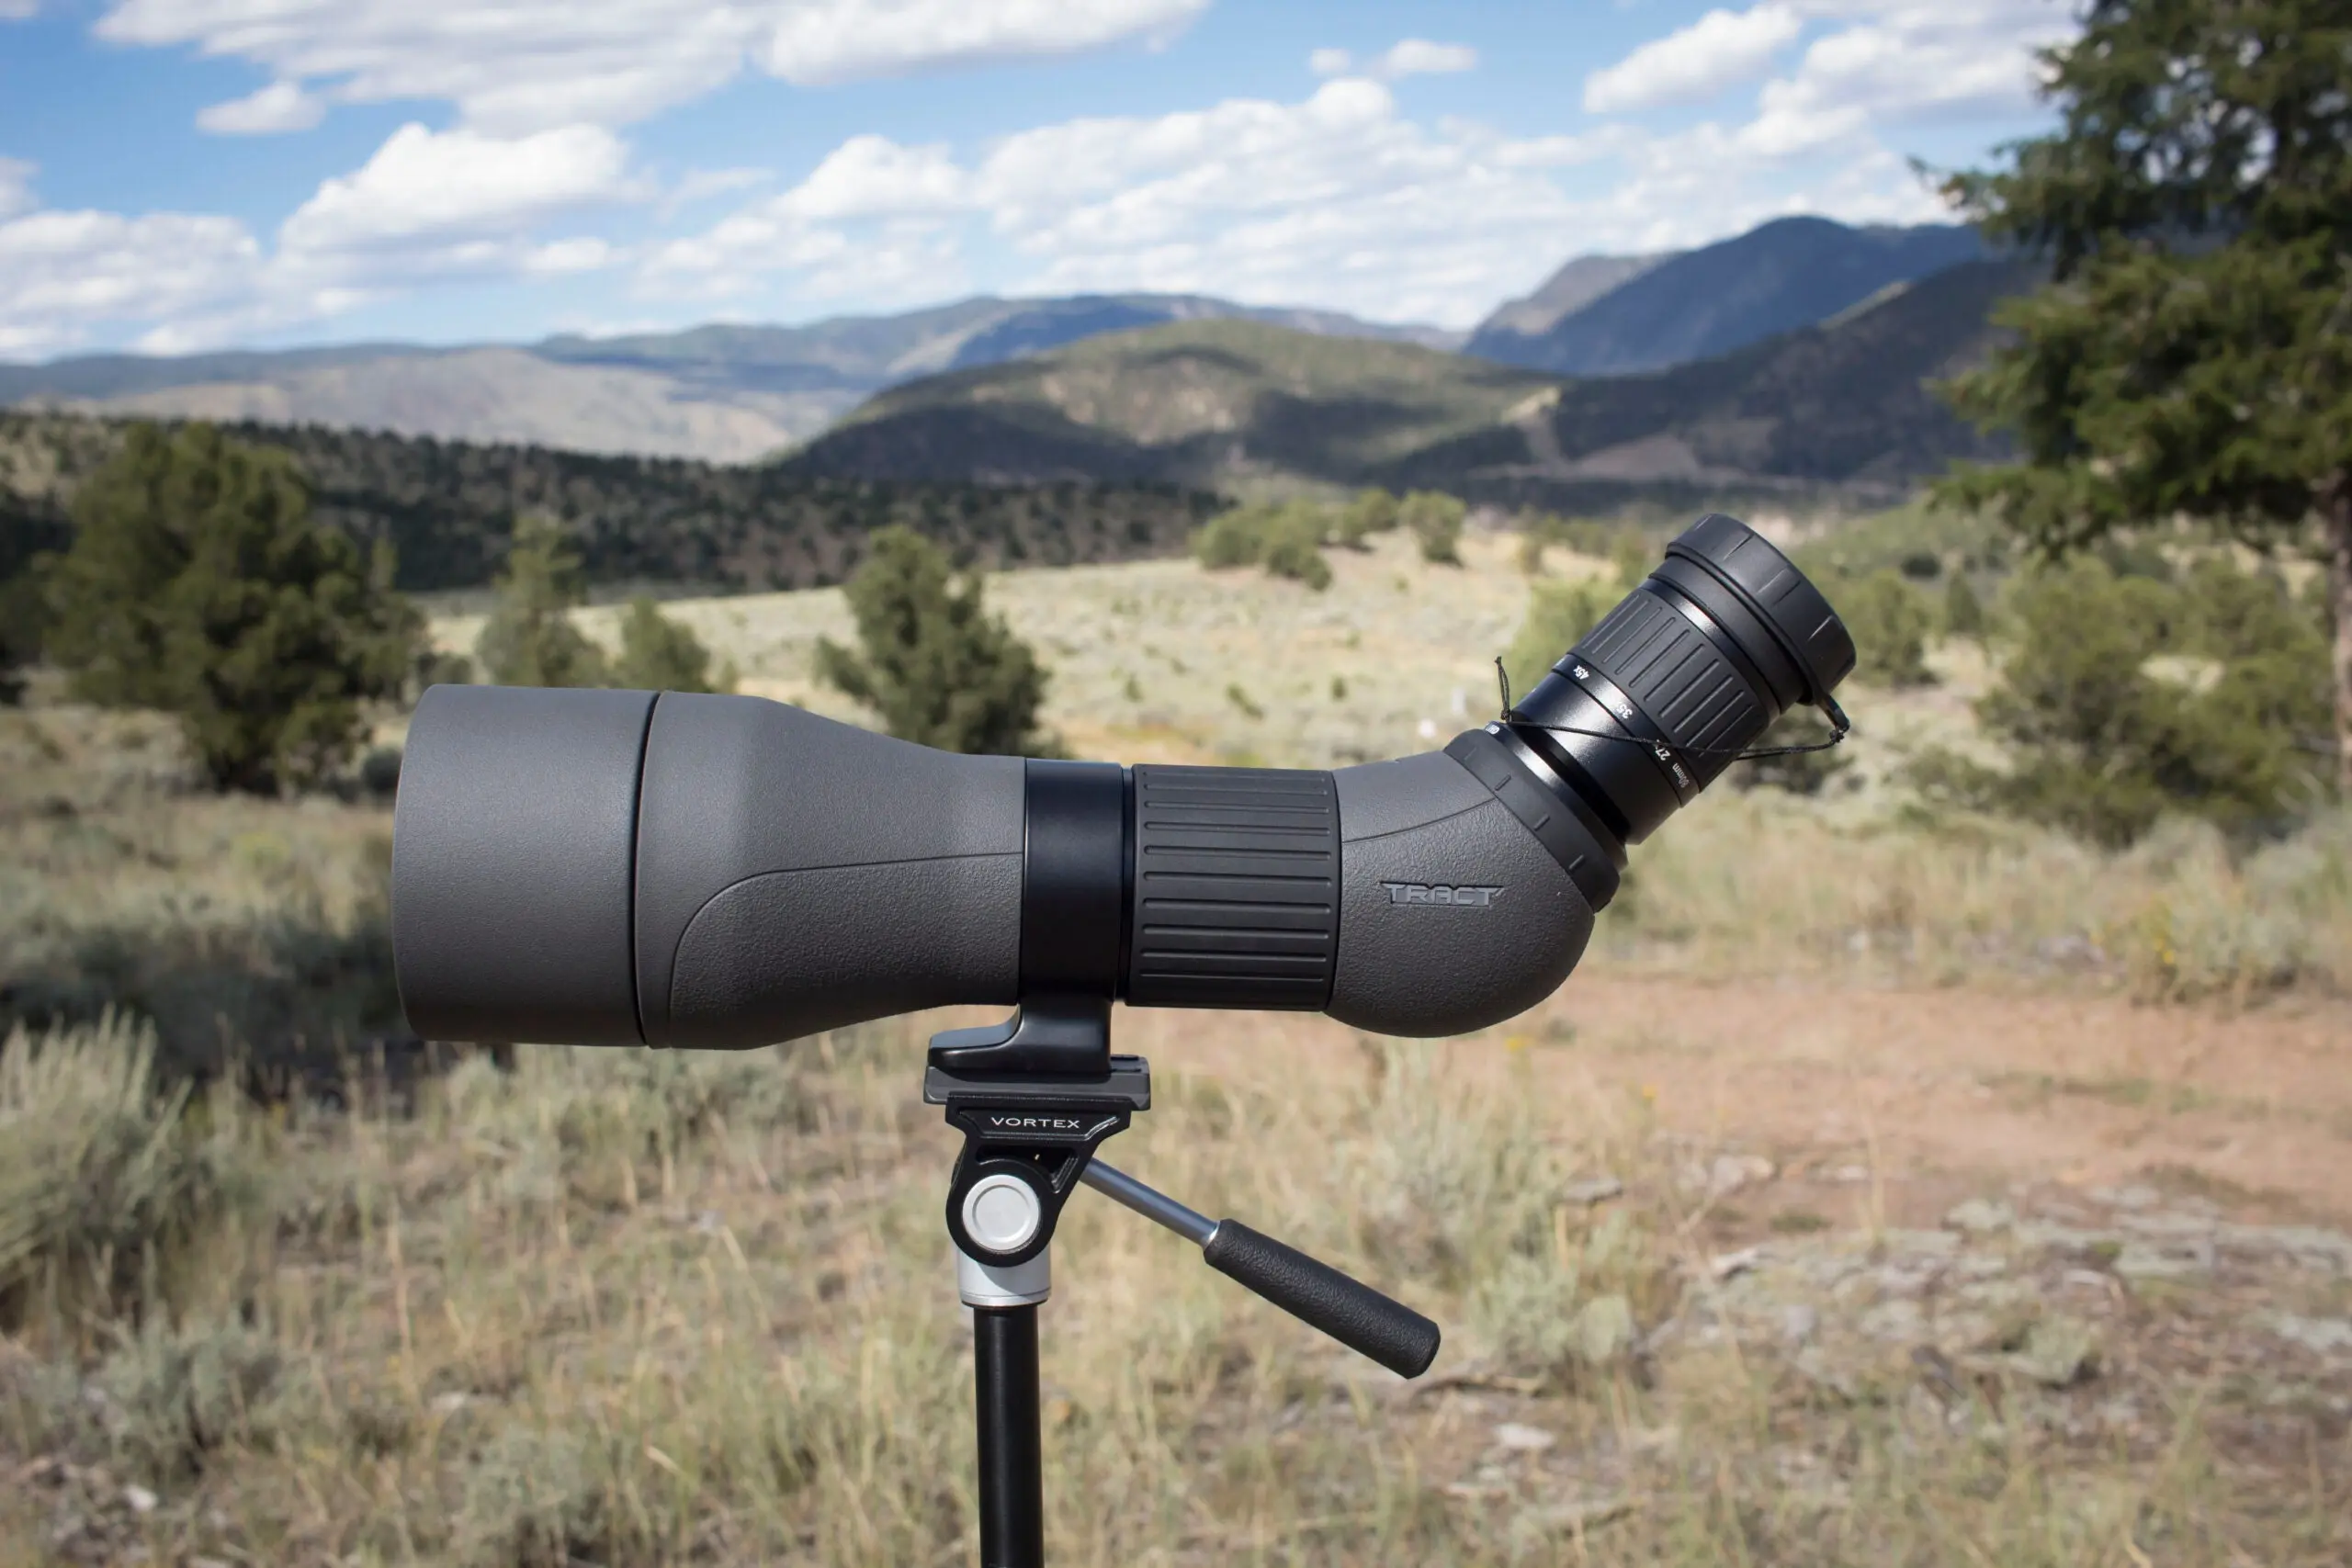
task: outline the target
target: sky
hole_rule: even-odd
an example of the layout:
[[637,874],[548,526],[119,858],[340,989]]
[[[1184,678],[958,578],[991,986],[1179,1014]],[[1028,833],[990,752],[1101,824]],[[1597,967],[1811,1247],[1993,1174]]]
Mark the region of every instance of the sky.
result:
[[1377,321],[1468,326],[1575,255],[1690,247],[1792,212],[1901,224],[1946,216],[1913,163],[1965,167],[2047,123],[2031,52],[2073,30],[2064,0],[1778,0],[1714,8],[1694,0],[0,0],[0,359],[358,341],[475,342],[894,311],[972,296],[1155,290],[1340,310]]

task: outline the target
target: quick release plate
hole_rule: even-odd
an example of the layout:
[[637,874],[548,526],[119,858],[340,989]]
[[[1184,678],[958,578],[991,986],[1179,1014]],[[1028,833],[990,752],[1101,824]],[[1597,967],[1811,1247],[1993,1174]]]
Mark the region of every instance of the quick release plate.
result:
[[[1108,1053],[1108,1003],[1055,1006],[1025,1003],[1021,1013],[1003,1025],[944,1032],[933,1039],[924,1083],[924,1102],[944,1107],[945,1121],[964,1136],[946,1201],[946,1225],[957,1246],[975,1258],[1001,1267],[1023,1263],[1046,1248],[1062,1207],[1101,1141],[1127,1128],[1134,1113],[1150,1109],[1149,1066],[1143,1057]],[[1026,1242],[1007,1251],[979,1242],[966,1226],[966,1198],[979,1182],[1000,1176],[1015,1179],[1033,1190],[1042,1218]]]

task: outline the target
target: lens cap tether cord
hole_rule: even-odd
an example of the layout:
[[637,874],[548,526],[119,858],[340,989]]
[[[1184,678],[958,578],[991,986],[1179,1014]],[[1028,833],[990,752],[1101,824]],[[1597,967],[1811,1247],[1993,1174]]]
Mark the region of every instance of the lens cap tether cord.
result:
[[1418,1377],[1435,1359],[1439,1325],[1403,1304],[1234,1220],[1213,1221],[1094,1157],[1096,1148],[1150,1106],[1149,1067],[1144,1057],[1111,1054],[1107,998],[1054,995],[1027,998],[1010,1021],[934,1035],[929,1053],[923,1095],[964,1137],[945,1205],[947,1229],[956,1247],[959,1294],[974,1316],[981,1568],[1042,1568],[1044,1516],[1036,1310],[1050,1292],[1049,1247],[1061,1208],[1080,1182],[1201,1247],[1208,1264],[1296,1317],[1401,1375]]
[[[1808,754],[1833,750],[1850,737],[1853,724],[1836,699],[1825,693],[1819,699],[1819,708],[1831,726],[1831,736],[1824,741],[1771,747],[1721,750],[1685,746],[1681,751],[1702,755],[1724,755],[1732,762],[1760,761],[1783,756]],[[1593,694],[1628,726],[1644,724],[1637,709],[1624,700],[1607,679],[1585,661],[1565,658],[1555,671],[1566,673]],[[1661,762],[1671,765],[1679,761],[1676,750],[1665,739],[1650,734],[1606,731],[1563,725],[1539,727],[1607,742],[1634,744],[1651,750]],[[1506,727],[1532,722],[1518,712],[1513,703],[1510,678],[1501,655],[1494,658],[1500,696],[1500,710],[1495,724]]]

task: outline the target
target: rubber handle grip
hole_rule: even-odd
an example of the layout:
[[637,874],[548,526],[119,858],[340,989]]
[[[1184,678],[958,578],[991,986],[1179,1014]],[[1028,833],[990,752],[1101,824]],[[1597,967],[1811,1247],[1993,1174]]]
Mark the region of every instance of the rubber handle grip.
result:
[[1229,1218],[1221,1222],[1203,1250],[1207,1263],[1293,1315],[1402,1376],[1416,1378],[1431,1365],[1441,1342],[1441,1329],[1433,1321],[1340,1271]]

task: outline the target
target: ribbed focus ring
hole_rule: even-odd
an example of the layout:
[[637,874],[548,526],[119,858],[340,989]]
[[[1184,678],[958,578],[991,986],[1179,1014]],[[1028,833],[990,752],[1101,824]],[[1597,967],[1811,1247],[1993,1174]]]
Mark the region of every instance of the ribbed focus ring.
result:
[[1134,767],[1135,866],[1127,999],[1136,1005],[1317,1010],[1329,1002],[1335,965],[1339,917],[1339,826],[1336,796],[1329,773],[1141,765]]
[[1684,615],[1645,588],[1630,594],[1570,652],[1563,666],[1582,658],[1602,671],[1646,713],[1678,751],[1702,787],[1723,772],[1733,754],[1763,731],[1771,717],[1752,687]]

